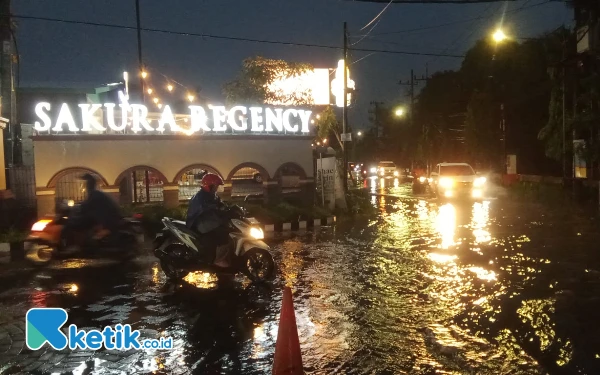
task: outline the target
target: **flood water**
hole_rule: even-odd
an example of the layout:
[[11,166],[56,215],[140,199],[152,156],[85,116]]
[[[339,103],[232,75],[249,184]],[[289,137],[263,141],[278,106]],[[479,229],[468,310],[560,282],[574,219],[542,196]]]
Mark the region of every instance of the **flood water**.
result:
[[[271,286],[252,286],[243,278],[218,280],[211,274],[192,274],[181,284],[168,283],[151,255],[127,264],[93,261],[66,261],[42,270],[14,269],[2,275],[0,302],[4,310],[20,319],[29,307],[63,307],[69,310],[69,323],[96,328],[128,322],[148,337],[174,337],[175,347],[172,351],[119,353],[96,352],[66,353],[58,366],[34,366],[43,354],[53,359],[51,350],[10,352],[0,356],[0,364],[13,373],[28,368],[51,373],[85,373],[133,373],[264,374],[271,373],[283,286],[292,286],[304,366],[307,374],[600,374],[600,231],[597,221],[584,215],[527,202],[515,202],[505,198],[476,202],[448,203],[400,194],[401,198],[372,197],[381,214],[376,218],[339,222],[336,226],[303,233],[279,235],[267,240],[273,247],[280,274]],[[4,339],[0,333],[0,349]]]

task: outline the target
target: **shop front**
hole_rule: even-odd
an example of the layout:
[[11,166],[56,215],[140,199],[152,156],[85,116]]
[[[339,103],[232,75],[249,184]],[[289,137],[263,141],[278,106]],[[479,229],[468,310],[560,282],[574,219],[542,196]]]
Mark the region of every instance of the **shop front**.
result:
[[276,201],[289,194],[306,203],[312,203],[314,192],[310,122],[311,111],[291,108],[258,107],[190,106],[188,113],[176,114],[166,105],[161,112],[150,113],[146,106],[127,103],[53,103],[44,101],[32,104],[34,134],[33,139],[38,216],[53,212],[57,200],[70,199],[77,201],[85,199],[85,189],[78,176],[86,172],[96,174],[101,189],[110,194],[122,204],[162,203],[171,208],[191,198],[200,188],[200,173],[206,170],[219,175],[225,180],[225,191],[222,195],[225,199],[255,195],[260,196],[267,201]]

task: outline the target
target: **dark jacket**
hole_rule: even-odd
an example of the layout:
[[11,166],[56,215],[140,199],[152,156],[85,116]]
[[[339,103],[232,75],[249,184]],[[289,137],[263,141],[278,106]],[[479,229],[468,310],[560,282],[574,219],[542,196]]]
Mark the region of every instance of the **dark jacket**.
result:
[[217,209],[223,206],[221,199],[215,194],[206,191],[201,189],[199,192],[194,195],[190,201],[188,208],[186,222],[186,227],[192,228],[198,224],[198,219],[201,217],[206,217],[206,213]]
[[94,224],[101,225],[105,228],[111,230],[116,229],[120,221],[123,217],[117,204],[112,198],[102,191],[96,190],[92,190],[89,194],[87,199],[81,204],[80,212],[83,217],[91,219]]

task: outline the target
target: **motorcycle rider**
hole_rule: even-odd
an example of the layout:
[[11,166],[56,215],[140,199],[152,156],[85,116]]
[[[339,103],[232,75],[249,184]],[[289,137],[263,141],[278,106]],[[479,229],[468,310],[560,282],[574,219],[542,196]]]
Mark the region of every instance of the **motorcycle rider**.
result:
[[[201,180],[201,189],[191,198],[187,213],[186,224],[187,227],[194,230],[202,235],[203,243],[208,251],[209,257],[208,261],[222,267],[228,267],[227,256],[227,246],[229,242],[229,231],[226,225],[228,221],[224,214],[225,205],[218,196],[217,192],[220,186],[224,185],[222,178],[215,174],[210,173],[206,173]],[[217,251],[218,247],[220,255],[217,260]]]
[[93,175],[86,173],[80,178],[85,181],[87,196],[86,200],[81,203],[78,215],[69,217],[61,234],[63,241],[69,238],[74,232],[91,231],[94,227],[99,226],[110,233],[114,233],[118,228],[119,224],[123,217],[120,209],[115,200],[103,192],[97,189],[97,181]]

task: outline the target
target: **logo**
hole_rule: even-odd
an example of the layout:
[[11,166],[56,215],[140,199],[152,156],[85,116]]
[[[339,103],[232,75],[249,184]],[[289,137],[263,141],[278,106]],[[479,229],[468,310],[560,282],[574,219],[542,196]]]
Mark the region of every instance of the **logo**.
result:
[[150,349],[173,349],[173,341],[171,337],[156,339],[140,339],[140,331],[132,329],[129,324],[117,324],[114,328],[108,325],[101,330],[81,330],[74,324],[69,325],[65,335],[62,328],[68,319],[68,313],[62,308],[31,308],[26,315],[26,346],[32,350],[38,350],[47,343],[55,350],[62,350],[68,347],[72,350],[81,349],[98,350],[102,348],[113,350]]

